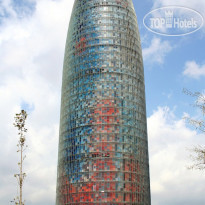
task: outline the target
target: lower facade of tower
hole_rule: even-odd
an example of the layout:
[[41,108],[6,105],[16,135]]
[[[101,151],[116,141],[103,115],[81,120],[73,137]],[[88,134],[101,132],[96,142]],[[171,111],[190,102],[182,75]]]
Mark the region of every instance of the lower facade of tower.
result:
[[[148,205],[150,199],[147,191],[149,187],[146,170],[148,168],[142,159],[142,155],[145,155],[137,144],[139,143],[143,146],[144,141],[137,138],[137,128],[125,126],[121,115],[123,109],[118,106],[115,99],[102,99],[97,97],[95,101],[97,102],[95,106],[89,110],[89,117],[90,125],[82,126],[73,129],[74,133],[70,133],[69,140],[66,140],[70,145],[63,149],[64,157],[59,165],[58,178],[58,187],[59,185],[57,203],[59,205],[72,205],[76,204],[91,205]],[[129,120],[129,116],[125,120]]]

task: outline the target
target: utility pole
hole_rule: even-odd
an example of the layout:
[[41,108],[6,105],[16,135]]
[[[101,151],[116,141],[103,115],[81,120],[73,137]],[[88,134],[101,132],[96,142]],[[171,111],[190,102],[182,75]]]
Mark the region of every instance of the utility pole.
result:
[[21,111],[20,113],[15,115],[14,120],[15,118],[14,127],[17,127],[18,131],[19,139],[17,146],[18,148],[17,152],[20,152],[20,162],[18,163],[20,171],[20,173],[19,174],[15,174],[14,177],[16,177],[19,185],[20,192],[20,196],[16,196],[18,197],[14,198],[14,201],[16,205],[24,205],[24,202],[22,202],[22,193],[23,183],[26,176],[26,173],[23,173],[23,162],[26,156],[27,155],[23,155],[23,153],[27,147],[26,145],[25,147],[25,140],[26,142],[25,134],[27,131],[27,129],[25,127],[25,122],[27,118],[27,114],[26,111],[22,110]]

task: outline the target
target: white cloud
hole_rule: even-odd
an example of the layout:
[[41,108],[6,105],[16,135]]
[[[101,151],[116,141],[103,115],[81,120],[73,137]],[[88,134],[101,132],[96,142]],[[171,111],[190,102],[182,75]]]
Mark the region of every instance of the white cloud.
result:
[[203,8],[205,8],[205,4],[204,0],[179,0],[181,1],[173,0],[157,0],[153,1],[154,3],[154,7],[165,6],[174,5],[187,7],[203,11]]
[[17,186],[13,174],[18,173],[18,164],[19,157],[16,152],[17,136],[17,130],[12,126],[15,113],[20,112],[21,104],[27,104],[27,107],[31,107],[27,122],[28,131],[27,138],[28,149],[26,152],[27,157],[25,161],[24,169],[28,176],[25,181],[24,196],[27,204],[34,205],[48,205],[55,204],[55,193],[56,179],[58,139],[59,114],[60,110],[60,93],[65,42],[68,24],[71,11],[74,0],[61,0],[57,1],[47,0],[32,1],[36,3],[36,7],[32,14],[24,18],[19,18],[9,1],[3,0],[0,4],[0,6],[10,14],[9,18],[5,18],[0,27],[0,95],[1,129],[0,142],[2,146],[0,150],[0,162],[1,166],[0,173],[0,204],[8,204],[16,196]]
[[9,15],[15,17],[16,17],[16,13],[13,9],[11,5],[12,1],[10,0],[2,0],[0,3],[0,8],[1,14],[0,12],[1,16],[5,16]]
[[147,48],[143,48],[143,57],[144,61],[150,63],[154,63],[163,64],[164,60],[164,59],[169,52],[173,49],[169,42],[170,41],[163,41],[159,38],[154,37],[151,42],[150,46]]
[[195,205],[201,205],[205,202],[205,197],[202,191],[205,189],[205,185],[203,182],[205,178],[204,174],[197,171],[191,171],[186,168],[191,162],[188,157],[189,157],[189,153],[186,148],[192,147],[194,145],[199,144],[203,144],[204,140],[204,134],[197,134],[196,131],[193,131],[186,127],[184,120],[178,119],[175,117],[174,112],[167,107],[159,107],[148,119],[149,146],[150,148],[150,162],[151,180],[152,200],[152,204],[157,205],[193,205],[193,201]]
[[193,78],[197,79],[201,77],[201,76],[205,76],[205,65],[200,65],[198,64],[194,61],[188,61],[187,63],[186,61],[185,68],[183,74],[183,75]]

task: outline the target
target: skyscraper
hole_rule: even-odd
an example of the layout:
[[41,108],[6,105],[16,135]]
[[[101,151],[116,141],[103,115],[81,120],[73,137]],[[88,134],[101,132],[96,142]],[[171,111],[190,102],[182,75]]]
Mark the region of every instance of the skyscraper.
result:
[[147,133],[144,79],[144,74],[139,32],[135,13],[132,0],[75,0],[69,27],[65,51],[62,90],[59,148],[56,204],[59,205],[95,205],[150,205],[150,190]]

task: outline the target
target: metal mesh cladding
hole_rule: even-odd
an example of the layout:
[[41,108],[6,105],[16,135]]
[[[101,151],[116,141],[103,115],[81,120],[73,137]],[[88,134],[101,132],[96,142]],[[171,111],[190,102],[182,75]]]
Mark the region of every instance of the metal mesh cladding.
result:
[[150,205],[150,189],[147,135],[143,65],[140,41],[136,17],[132,1],[130,0],[75,0],[69,27],[65,52],[62,91],[59,150],[56,205],[95,205]]

